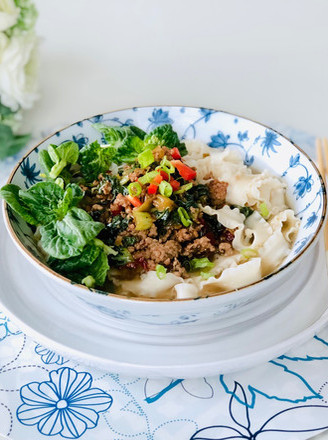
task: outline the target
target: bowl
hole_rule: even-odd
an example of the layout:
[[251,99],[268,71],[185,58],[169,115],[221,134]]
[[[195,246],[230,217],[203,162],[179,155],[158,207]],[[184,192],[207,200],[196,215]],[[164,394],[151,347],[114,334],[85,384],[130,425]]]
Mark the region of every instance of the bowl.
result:
[[298,146],[278,132],[266,126],[248,119],[222,111],[204,108],[179,106],[151,106],[130,108],[98,115],[74,123],[44,139],[24,156],[12,172],[8,182],[26,188],[41,180],[38,153],[52,143],[56,145],[72,139],[81,148],[86,144],[102,137],[91,125],[97,122],[119,126],[136,125],[147,131],[166,123],[170,123],[182,139],[197,139],[206,143],[215,150],[229,147],[238,150],[244,158],[244,163],[258,170],[267,169],[274,174],[284,178],[287,184],[287,197],[301,223],[297,238],[288,256],[277,270],[256,283],[222,294],[212,294],[205,298],[174,300],[160,300],[145,298],[129,298],[113,294],[108,294],[76,284],[47,267],[33,240],[33,233],[30,227],[4,203],[4,217],[7,230],[18,249],[35,267],[53,280],[49,285],[52,294],[74,307],[76,311],[87,310],[91,318],[104,320],[105,325],[140,333],[176,334],[180,332],[198,333],[213,328],[228,329],[250,320],[273,313],[285,306],[298,293],[307,276],[306,268],[314,253],[316,241],[320,235],[326,212],[326,190],[321,176],[313,162]]

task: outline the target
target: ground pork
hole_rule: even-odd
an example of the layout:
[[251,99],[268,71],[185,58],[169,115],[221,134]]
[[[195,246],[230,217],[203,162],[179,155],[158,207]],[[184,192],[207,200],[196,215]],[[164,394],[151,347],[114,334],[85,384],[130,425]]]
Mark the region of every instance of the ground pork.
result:
[[165,153],[162,147],[160,146],[159,146],[152,150],[152,152],[154,159],[156,162],[160,162],[163,158],[165,154]]
[[199,225],[196,227],[191,226],[187,228],[182,228],[175,231],[174,232],[174,237],[177,241],[181,243],[186,241],[190,241],[199,237],[199,231],[202,227],[203,226]]
[[116,197],[113,203],[111,204],[110,209],[112,213],[120,212],[123,208],[124,209],[126,213],[131,213],[133,208],[131,204],[127,199],[127,198],[120,193],[116,196]]
[[215,248],[211,243],[210,239],[205,236],[200,238],[199,238],[188,244],[182,251],[182,255],[185,256],[192,257],[215,252]]
[[181,265],[180,261],[176,258],[175,257],[172,264],[172,268],[171,272],[175,275],[179,277],[187,278],[188,276],[188,274],[185,268]]
[[230,256],[233,255],[234,251],[231,243],[225,242],[223,242],[219,244],[219,253],[226,256]]
[[139,177],[143,176],[145,174],[145,170],[140,168],[135,168],[128,176],[130,181],[133,182],[137,181]]
[[209,190],[209,195],[211,202],[211,203],[215,208],[219,208],[223,206],[225,202],[227,191],[228,183],[226,182],[219,181],[218,179],[214,179],[207,183],[207,186]]
[[[169,240],[165,243],[159,243],[159,241],[149,237],[143,241],[146,246],[142,250],[137,250],[133,255],[134,259],[144,258],[147,262],[149,268],[157,265],[158,264],[162,264],[166,266],[170,265],[172,259],[177,258],[181,251],[181,245],[173,240]],[[140,246],[137,247],[140,248]]]

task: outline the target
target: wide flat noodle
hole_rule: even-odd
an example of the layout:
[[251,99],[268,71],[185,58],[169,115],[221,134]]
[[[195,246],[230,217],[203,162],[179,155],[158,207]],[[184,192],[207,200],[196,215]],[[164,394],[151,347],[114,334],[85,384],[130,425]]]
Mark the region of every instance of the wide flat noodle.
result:
[[285,239],[289,243],[293,243],[296,237],[300,225],[300,221],[295,215],[293,210],[287,209],[277,214],[270,220],[270,224],[274,231],[279,230],[281,231]]
[[261,279],[261,258],[254,258],[242,264],[240,264],[235,267],[228,268],[223,271],[219,278],[212,277],[205,281],[201,282],[202,294],[207,293],[218,293],[222,291],[234,290],[246,285],[253,283]]
[[121,281],[121,286],[123,291],[141,296],[150,297],[158,297],[165,293],[169,294],[173,287],[177,284],[183,281],[183,279],[171,273],[167,273],[165,278],[162,281],[158,278],[155,271],[150,271],[146,273],[141,275],[140,279],[136,279],[125,281]]

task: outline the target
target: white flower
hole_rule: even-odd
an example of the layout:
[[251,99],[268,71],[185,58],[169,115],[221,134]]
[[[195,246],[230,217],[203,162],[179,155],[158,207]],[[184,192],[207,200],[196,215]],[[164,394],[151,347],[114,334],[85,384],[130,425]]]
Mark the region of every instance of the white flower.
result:
[[24,109],[31,108],[34,102],[38,97],[37,82],[38,61],[37,54],[37,38],[33,32],[25,32],[17,35],[13,35],[11,39],[7,41],[6,45],[0,40],[0,90],[1,102],[15,111],[20,107]]
[[4,31],[15,25],[17,22],[18,17],[20,13],[20,9],[16,7],[14,0],[0,0],[0,31]]

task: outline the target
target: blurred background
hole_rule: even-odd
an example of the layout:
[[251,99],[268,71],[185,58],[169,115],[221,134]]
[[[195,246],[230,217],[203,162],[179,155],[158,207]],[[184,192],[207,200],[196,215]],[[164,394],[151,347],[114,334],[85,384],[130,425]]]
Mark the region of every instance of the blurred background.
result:
[[229,111],[269,124],[284,124],[318,135],[328,135],[328,95],[328,0],[178,0],[35,0],[39,15],[36,30],[41,38],[40,49],[41,61],[40,82],[42,97],[26,115],[24,125],[30,131],[56,128],[84,117],[114,109],[151,104],[176,104],[206,106]]

